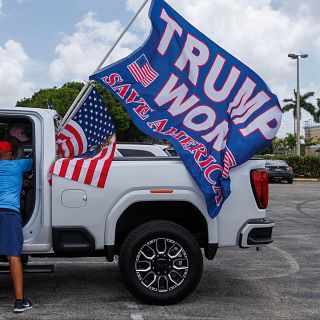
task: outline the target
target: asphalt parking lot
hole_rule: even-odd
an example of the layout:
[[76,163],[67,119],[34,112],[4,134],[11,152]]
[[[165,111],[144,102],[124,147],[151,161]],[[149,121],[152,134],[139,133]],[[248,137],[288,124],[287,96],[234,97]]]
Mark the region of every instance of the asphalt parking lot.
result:
[[[164,307],[144,305],[134,299],[127,291],[121,280],[118,265],[107,263],[103,258],[91,259],[51,259],[47,262],[55,264],[55,274],[26,274],[25,279],[26,294],[34,301],[35,309],[19,315],[12,314],[12,293],[9,275],[0,275],[0,319],[130,319],[134,320],[161,319],[247,319],[320,319],[320,182],[295,182],[291,185],[283,184],[271,184],[268,214],[276,223],[274,234],[274,243],[258,252],[253,249],[243,250],[237,248],[221,249],[213,261],[205,261],[203,277],[195,293],[187,299],[176,305]],[[46,262],[45,259],[32,259],[34,261]]]

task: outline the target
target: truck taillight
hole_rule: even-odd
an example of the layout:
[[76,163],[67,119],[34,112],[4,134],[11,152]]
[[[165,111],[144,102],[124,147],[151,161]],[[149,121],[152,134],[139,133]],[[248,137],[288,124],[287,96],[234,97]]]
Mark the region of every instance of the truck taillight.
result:
[[257,169],[251,171],[251,182],[257,205],[259,209],[263,209],[267,208],[268,204],[268,195],[269,191],[268,184],[268,174],[266,170],[264,169]]

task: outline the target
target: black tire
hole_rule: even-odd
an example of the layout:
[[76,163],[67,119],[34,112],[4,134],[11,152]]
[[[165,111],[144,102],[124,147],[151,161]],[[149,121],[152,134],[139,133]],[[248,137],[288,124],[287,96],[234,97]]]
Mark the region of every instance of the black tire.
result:
[[293,179],[288,179],[287,182],[288,184],[292,184],[293,183]]
[[119,259],[120,270],[125,284],[130,292],[136,297],[142,301],[149,304],[162,305],[174,304],[188,296],[194,290],[201,279],[203,267],[203,260],[201,251],[197,242],[191,233],[183,227],[173,222],[162,220],[155,220],[141,225],[134,229],[127,237],[122,246]]

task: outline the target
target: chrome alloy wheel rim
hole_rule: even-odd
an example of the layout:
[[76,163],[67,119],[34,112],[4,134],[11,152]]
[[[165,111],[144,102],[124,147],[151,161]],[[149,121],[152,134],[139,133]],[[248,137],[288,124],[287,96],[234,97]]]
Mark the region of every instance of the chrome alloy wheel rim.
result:
[[160,292],[168,292],[180,286],[187,276],[189,268],[189,262],[187,254],[181,245],[177,242],[171,239],[163,238],[156,238],[147,242],[139,249],[135,263],[135,270],[138,278],[145,287],[153,291]]

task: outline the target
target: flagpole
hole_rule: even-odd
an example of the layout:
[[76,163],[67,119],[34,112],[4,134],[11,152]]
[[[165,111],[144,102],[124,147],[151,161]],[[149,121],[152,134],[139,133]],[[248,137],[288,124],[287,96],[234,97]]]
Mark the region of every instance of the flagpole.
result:
[[[94,71],[93,74],[97,72],[102,66],[115,48],[124,35],[128,30],[131,26],[137,17],[145,6],[149,0],[144,0],[144,1],[138,10],[135,14],[131,19],[126,27],[121,33],[110,49],[109,49],[107,53],[103,59]],[[76,98],[73,102],[63,119],[61,121],[57,130],[57,132],[61,131],[67,121],[73,112],[79,104],[80,99],[84,94],[90,86],[90,82],[86,82],[86,83]],[[82,98],[81,101],[83,100]]]

